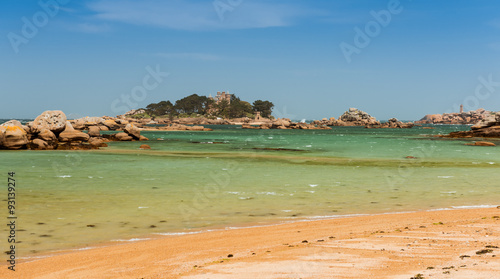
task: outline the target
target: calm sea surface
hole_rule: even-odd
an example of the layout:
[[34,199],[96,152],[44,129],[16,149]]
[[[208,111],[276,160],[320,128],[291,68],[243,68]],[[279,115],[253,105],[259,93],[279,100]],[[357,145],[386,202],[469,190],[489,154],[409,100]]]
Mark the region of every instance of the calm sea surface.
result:
[[[468,130],[469,126],[453,126],[439,125],[434,130],[417,127],[410,129],[368,129],[356,127],[338,127],[324,131],[300,130],[244,130],[230,126],[213,126],[213,132],[143,132],[150,142],[113,142],[105,149],[93,151],[0,151],[0,176],[4,182],[2,194],[4,216],[7,221],[7,172],[15,171],[17,193],[17,256],[35,256],[40,252],[87,247],[98,243],[148,238],[164,234],[182,233],[216,229],[350,215],[437,209],[467,206],[497,205],[500,199],[500,148],[464,146],[465,140],[439,140],[428,135],[444,134],[457,130]],[[7,227],[3,226],[0,238],[7,244]],[[139,146],[144,143],[150,144],[153,150],[140,150]],[[406,159],[410,155],[417,159]]]

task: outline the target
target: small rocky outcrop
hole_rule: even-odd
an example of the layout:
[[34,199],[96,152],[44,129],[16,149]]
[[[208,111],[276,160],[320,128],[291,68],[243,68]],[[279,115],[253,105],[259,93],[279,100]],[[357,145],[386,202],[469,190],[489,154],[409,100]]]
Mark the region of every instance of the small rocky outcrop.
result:
[[339,126],[338,123],[338,121],[333,117],[332,117],[328,119],[326,118],[321,119],[323,120],[314,120],[311,124],[315,125],[328,126]]
[[329,118],[330,119],[324,118],[321,120],[316,120],[310,123],[316,125],[337,126],[374,126],[382,124],[373,117],[367,113],[356,108],[349,108],[349,110],[345,111],[337,120],[333,117]]
[[177,124],[175,123],[169,125],[161,126],[153,128],[148,128],[148,130],[153,130],[172,131],[212,131],[212,129],[203,127],[204,126],[196,126],[198,125],[193,126],[189,126],[181,124]]
[[370,128],[393,128],[400,129],[411,128],[415,126],[415,124],[411,122],[404,123],[395,118],[391,118],[386,122],[382,123],[379,125],[369,125],[365,127]]
[[339,124],[344,124],[342,125],[338,125],[341,126],[359,126],[376,125],[380,125],[380,122],[376,120],[376,118],[371,116],[367,113],[356,108],[350,108],[348,111],[344,112],[344,114],[339,117]]
[[257,126],[252,125],[248,123],[242,124],[242,129],[296,129],[313,130],[317,130],[332,129],[324,125],[320,125],[311,123],[311,124],[300,122],[293,122],[287,118],[278,118],[280,119],[273,120],[268,123],[261,124]]
[[476,146],[495,146],[497,145],[491,142],[481,141],[475,141],[477,142],[467,144],[465,145]]

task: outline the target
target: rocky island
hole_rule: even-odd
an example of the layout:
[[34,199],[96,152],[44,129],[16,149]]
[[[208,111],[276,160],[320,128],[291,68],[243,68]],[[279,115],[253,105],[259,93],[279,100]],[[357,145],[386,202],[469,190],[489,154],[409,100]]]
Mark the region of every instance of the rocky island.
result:
[[469,131],[463,131],[451,132],[449,135],[441,136],[447,138],[500,138],[500,112],[496,112],[489,115],[484,119],[473,125]]
[[403,123],[395,118],[391,118],[388,122],[382,123],[372,116],[367,113],[356,108],[350,108],[341,115],[337,121],[334,117],[328,119],[324,117],[321,121],[319,120],[314,121],[310,124],[320,125],[333,126],[364,126],[367,128],[411,128],[415,125],[411,122],[407,123]]
[[491,111],[488,111],[482,108],[475,110],[476,111],[463,112],[463,106],[461,106],[461,112],[457,113],[430,114],[427,115],[418,121],[414,122],[417,124],[450,124],[471,125],[475,124],[487,118],[495,113]]

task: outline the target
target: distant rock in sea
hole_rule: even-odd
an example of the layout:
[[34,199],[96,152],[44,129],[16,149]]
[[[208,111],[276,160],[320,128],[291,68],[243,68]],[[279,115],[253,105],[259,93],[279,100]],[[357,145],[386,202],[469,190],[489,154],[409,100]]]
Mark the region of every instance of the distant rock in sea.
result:
[[330,119],[324,118],[321,120],[316,120],[311,123],[315,125],[338,126],[363,126],[367,128],[411,128],[415,125],[411,122],[407,123],[403,123],[395,118],[391,118],[388,122],[382,123],[367,113],[356,108],[351,108],[340,116],[337,121],[334,117],[328,118]]
[[458,113],[454,113],[432,114],[428,114],[418,121],[414,123],[421,124],[463,124],[461,125],[475,124],[485,119],[491,115],[495,114],[495,112],[489,111],[482,108],[473,111]]
[[452,132],[448,135],[445,135],[441,137],[456,138],[500,138],[500,111],[495,113],[490,114],[482,120],[477,123],[468,131],[464,131]]

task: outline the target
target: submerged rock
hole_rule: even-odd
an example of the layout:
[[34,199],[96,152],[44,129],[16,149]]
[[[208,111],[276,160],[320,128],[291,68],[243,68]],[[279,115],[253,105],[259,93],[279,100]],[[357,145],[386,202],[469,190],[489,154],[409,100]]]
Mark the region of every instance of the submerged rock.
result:
[[476,146],[496,146],[495,144],[491,142],[482,141],[478,141],[472,144],[467,144],[465,145]]

